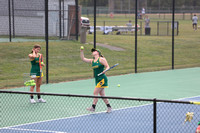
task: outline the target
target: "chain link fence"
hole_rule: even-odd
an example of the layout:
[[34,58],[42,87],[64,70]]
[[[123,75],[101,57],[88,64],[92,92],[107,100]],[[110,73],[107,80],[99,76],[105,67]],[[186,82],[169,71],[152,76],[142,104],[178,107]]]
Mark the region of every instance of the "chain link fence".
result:
[[[32,132],[51,132],[68,133],[66,132],[80,133],[84,132],[91,133],[95,132],[98,133],[102,132],[129,133],[144,132],[155,133],[174,132],[178,133],[187,132],[195,132],[200,115],[199,111],[200,107],[199,105],[191,104],[191,102],[183,101],[160,100],[156,99],[129,98],[115,97],[106,97],[82,95],[59,94],[45,93],[16,92],[16,91],[0,91],[0,96],[1,104],[0,102],[1,121],[0,132],[6,133],[21,132],[25,133]],[[30,94],[34,95],[36,100],[37,95],[41,95],[42,98],[46,100],[46,103],[37,103],[33,104],[29,103]],[[90,113],[85,109],[90,106],[91,106],[93,98],[100,98],[94,113]],[[107,108],[102,99],[104,99],[107,98],[112,106],[112,112],[106,113]]]
[[[12,38],[17,38],[32,39],[36,41],[44,41],[45,33],[45,21],[46,23],[45,16],[45,0],[25,0],[27,1],[19,0],[1,0],[0,11],[0,21],[1,25],[0,30],[0,35],[5,38],[5,37],[12,36]],[[75,29],[72,28],[75,27],[75,22],[76,18],[74,14],[75,14],[75,0],[48,0],[48,26],[49,26],[48,30],[49,39],[51,40],[66,39],[71,39],[72,34],[74,37]]]
[[[137,71],[141,72],[167,70],[172,69],[172,25],[172,1],[156,0],[152,0],[154,5],[150,5],[150,1],[139,1],[138,6],[138,13],[140,14],[143,6],[147,12],[143,17],[138,16],[138,30],[137,35],[140,36],[136,39],[134,30],[135,20],[135,0],[115,0],[113,9],[113,13],[110,12],[109,4],[113,5],[107,1],[97,1],[97,12],[96,21],[98,28],[105,28],[111,26],[115,30],[106,35],[105,30],[97,31],[97,36],[95,39],[93,34],[85,34],[86,44],[82,44],[78,41],[61,41],[62,40],[71,40],[76,33],[75,9],[76,0],[49,0],[49,39],[54,39],[59,41],[49,41],[49,48],[45,42],[45,24],[44,20],[45,10],[45,0],[0,0],[0,41],[3,42],[0,47],[1,51],[2,63],[0,67],[0,75],[2,78],[0,81],[0,88],[7,88],[21,86],[24,84],[23,74],[30,72],[31,65],[28,57],[34,44],[40,44],[42,48],[41,53],[43,54],[45,66],[43,69],[44,75],[43,82],[62,82],[88,78],[92,78],[92,72],[89,65],[81,61],[79,52],[80,46],[85,45],[85,58],[92,58],[90,50],[94,45],[94,40],[97,44],[97,48],[99,48],[111,66],[117,63],[121,64],[117,68],[107,73],[109,76],[114,75],[134,73],[134,69],[138,68]],[[199,23],[197,31],[192,28],[192,24],[191,17],[196,13],[199,18],[199,6],[193,6],[185,4],[182,8],[178,5],[175,5],[175,32],[174,44],[175,44],[174,64],[175,68],[200,67],[199,48]],[[90,22],[90,26],[94,26],[94,5],[93,1],[83,0],[78,1],[80,16],[88,17]],[[9,43],[9,25],[12,36],[17,43]],[[150,18],[149,28],[145,28],[145,15]],[[132,29],[127,31],[122,29],[127,29],[126,23],[132,20]],[[160,2],[162,6],[159,10],[155,4]],[[9,24],[9,10],[11,18],[11,24]],[[135,45],[137,43],[137,50]]]
[[[135,35],[135,25],[133,24],[133,20],[125,21],[114,21],[110,20],[112,21],[97,21],[97,32],[98,34],[115,35]],[[138,29],[138,33],[137,35],[141,36],[145,35],[160,36],[171,36],[172,34],[172,22],[170,21],[150,21],[147,27],[147,24],[144,19],[144,21],[138,21],[138,26],[137,24]],[[177,36],[178,36],[179,30],[179,22],[177,21],[175,21],[175,26],[174,35]],[[92,34],[94,31],[94,27],[90,25],[90,29],[88,31],[89,34]],[[131,24],[129,27],[128,24]]]

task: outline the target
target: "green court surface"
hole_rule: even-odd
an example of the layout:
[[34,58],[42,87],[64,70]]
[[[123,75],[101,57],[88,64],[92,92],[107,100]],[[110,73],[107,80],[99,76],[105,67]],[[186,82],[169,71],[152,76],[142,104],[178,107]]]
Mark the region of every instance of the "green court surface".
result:
[[[148,98],[169,99],[176,99],[196,96],[200,95],[200,68],[199,67],[195,68],[179,69],[172,70],[152,72],[141,73],[115,76],[108,77],[109,83],[109,87],[105,91],[107,96],[128,97]],[[56,83],[52,84],[42,85],[41,92],[59,93],[70,94],[74,94],[93,95],[93,91],[95,86],[94,79],[86,79],[88,80],[83,80],[68,82]],[[22,91],[29,91],[29,87],[16,88],[11,90]],[[120,87],[116,86],[120,83]]]

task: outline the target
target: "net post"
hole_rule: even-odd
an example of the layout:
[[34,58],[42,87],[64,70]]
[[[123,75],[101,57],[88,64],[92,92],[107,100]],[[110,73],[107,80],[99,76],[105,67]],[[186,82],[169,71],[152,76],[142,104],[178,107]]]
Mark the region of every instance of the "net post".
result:
[[157,120],[156,118],[157,116],[157,109],[156,102],[157,102],[156,98],[154,99],[153,100],[153,132],[156,133],[156,129],[157,131],[156,127],[157,123],[156,124]]

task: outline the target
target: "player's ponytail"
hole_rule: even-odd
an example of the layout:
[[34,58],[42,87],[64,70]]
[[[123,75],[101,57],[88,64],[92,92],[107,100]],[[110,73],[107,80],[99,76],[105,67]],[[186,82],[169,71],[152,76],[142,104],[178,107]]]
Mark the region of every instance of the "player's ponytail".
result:
[[100,57],[104,58],[104,57],[101,53]]

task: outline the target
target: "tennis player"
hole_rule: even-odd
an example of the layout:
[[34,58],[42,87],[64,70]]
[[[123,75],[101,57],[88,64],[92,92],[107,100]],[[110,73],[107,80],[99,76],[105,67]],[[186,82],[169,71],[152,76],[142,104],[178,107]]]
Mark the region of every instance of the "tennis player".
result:
[[[83,61],[87,63],[88,63],[92,64],[93,72],[94,70],[94,75],[96,86],[93,93],[96,96],[98,96],[99,93],[101,96],[105,96],[105,92],[104,88],[107,88],[108,86],[108,80],[105,74],[105,71],[106,70],[109,69],[109,66],[106,59],[102,55],[100,50],[94,48],[92,49],[91,50],[93,58],[94,59],[88,59],[84,57],[84,53],[82,48],[80,51],[80,56],[82,60]],[[98,101],[98,98],[94,98],[93,101],[93,103],[91,107],[87,108],[88,111],[94,112],[95,110],[96,105]],[[107,113],[109,113],[113,110],[112,109],[109,103],[108,99],[103,99],[107,107]],[[99,76],[97,75],[100,73],[103,72],[104,74],[103,74]],[[105,70],[103,69],[105,68]]]
[[[36,86],[36,92],[40,92],[40,87],[42,83],[42,81],[43,73],[40,72],[40,68],[39,61],[41,54],[38,52],[41,50],[41,46],[37,44],[36,44],[32,50],[31,54],[28,55],[30,59],[31,63],[31,67],[32,65],[30,73],[31,78],[35,80]],[[45,103],[46,101],[44,99],[43,100],[39,94],[38,96],[38,100],[37,102]],[[30,103],[36,103],[36,101],[34,99],[33,95],[31,95]],[[35,92],[34,91],[35,86],[31,86],[30,89],[31,92]],[[42,63],[41,64],[42,66],[46,66]]]

